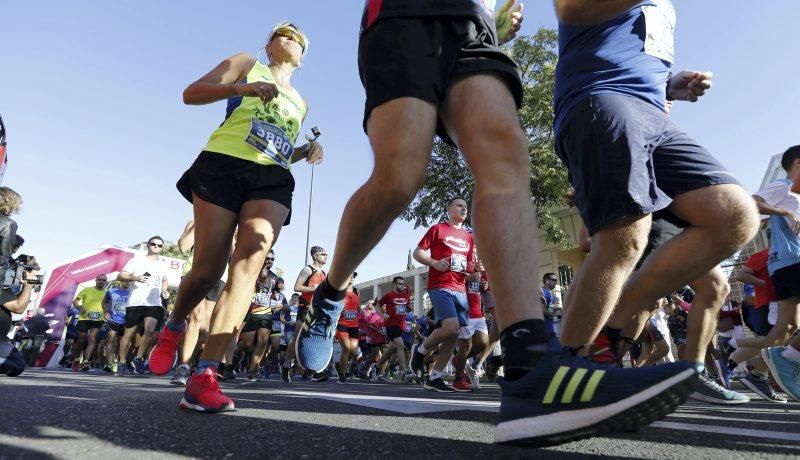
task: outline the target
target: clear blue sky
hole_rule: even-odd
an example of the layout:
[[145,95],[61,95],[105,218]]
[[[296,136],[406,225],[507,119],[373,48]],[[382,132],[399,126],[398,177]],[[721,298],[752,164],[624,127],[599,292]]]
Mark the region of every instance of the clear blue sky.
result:
[[[224,102],[199,107],[182,105],[182,89],[229,55],[243,50],[256,54],[274,24],[287,18],[303,27],[312,42],[303,67],[292,81],[311,106],[303,133],[318,124],[327,158],[316,174],[312,243],[333,250],[340,215],[348,197],[370,175],[372,155],[361,126],[364,97],[356,67],[358,28],[363,3],[308,1],[236,3],[193,1],[153,2],[47,1],[3,2],[0,41],[4,44],[0,77],[0,111],[8,126],[10,165],[4,183],[22,193],[26,206],[17,220],[27,241],[24,252],[36,254],[45,267],[85,253],[105,244],[127,245],[157,234],[176,241],[192,210],[173,186],[182,172],[190,165],[224,115]],[[758,187],[770,156],[797,142],[800,96],[797,86],[800,64],[794,53],[799,1],[744,2],[674,0],[678,15],[676,68],[715,71],[714,90],[696,105],[680,104],[673,110],[676,121],[722,160],[751,191]],[[278,264],[291,280],[303,265],[310,168],[300,163],[294,170],[297,182],[293,224],[284,230],[276,247]],[[407,250],[414,247],[425,230],[399,221],[359,270],[361,281],[405,269]],[[550,1],[533,0],[526,3],[525,35],[556,24]]]

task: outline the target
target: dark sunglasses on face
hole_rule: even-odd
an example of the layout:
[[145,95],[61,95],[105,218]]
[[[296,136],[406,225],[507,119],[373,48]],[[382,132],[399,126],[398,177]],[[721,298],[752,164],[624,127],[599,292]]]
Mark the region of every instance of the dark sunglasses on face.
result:
[[549,279],[547,281],[555,282],[559,281],[557,279],[553,278]]
[[274,35],[283,37],[288,38],[294,41],[300,45],[304,51],[306,47],[305,41],[301,35],[294,30],[290,28],[281,28],[276,31]]
[[163,244],[153,243],[149,243],[149,245],[155,247],[159,247],[159,248],[163,247]]
[[269,258],[271,257],[268,257],[264,260],[269,261],[275,261],[275,258],[273,257]]

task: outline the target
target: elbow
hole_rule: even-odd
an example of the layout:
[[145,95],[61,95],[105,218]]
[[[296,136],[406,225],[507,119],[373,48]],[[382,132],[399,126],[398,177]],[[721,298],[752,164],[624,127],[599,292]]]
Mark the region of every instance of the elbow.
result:
[[184,91],[182,97],[183,95],[183,100],[184,104],[189,105],[195,105],[197,104],[196,100],[193,95],[192,86],[188,86]]

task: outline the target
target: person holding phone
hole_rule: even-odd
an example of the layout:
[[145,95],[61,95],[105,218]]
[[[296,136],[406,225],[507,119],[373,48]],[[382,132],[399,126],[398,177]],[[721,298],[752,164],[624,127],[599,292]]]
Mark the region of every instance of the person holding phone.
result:
[[160,256],[163,249],[164,241],[160,236],[153,236],[147,241],[147,254],[138,253],[128,262],[119,274],[117,279],[122,282],[132,282],[131,290],[125,315],[125,331],[120,342],[120,362],[118,366],[117,375],[127,375],[127,356],[131,341],[138,327],[143,327],[142,340],[138,347],[136,356],[131,362],[131,370],[136,374],[140,375],[145,373],[144,359],[145,354],[153,340],[154,333],[158,324],[164,321],[166,314],[161,300],[169,297],[167,274],[168,269],[167,264]]
[[[182,195],[193,204],[195,239],[193,267],[181,282],[173,312],[150,357],[150,370],[157,375],[169,372],[184,332],[184,324],[189,314],[219,279],[230,257],[228,281],[219,299],[196,373],[188,381],[181,407],[206,412],[234,410],[234,402],[220,391],[215,376],[226,350],[247,312],[255,284],[268,253],[284,226],[289,224],[295,183],[290,166],[302,159],[314,165],[322,161],[323,153],[321,145],[314,141],[295,149],[308,106],[290,82],[294,72],[300,68],[308,47],[308,39],[295,24],[285,22],[277,25],[269,32],[264,49],[269,62],[265,65],[249,53],[239,53],[227,58],[204,76],[189,85],[183,93],[184,103],[191,105],[202,105],[222,101],[227,101],[226,119],[211,135],[204,149],[176,185]],[[237,243],[231,254],[231,239],[238,226]]]

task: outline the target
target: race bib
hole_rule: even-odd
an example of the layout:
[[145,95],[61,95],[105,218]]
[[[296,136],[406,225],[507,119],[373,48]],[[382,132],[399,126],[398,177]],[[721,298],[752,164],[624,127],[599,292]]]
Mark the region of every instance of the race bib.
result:
[[645,40],[644,49],[646,53],[669,63],[670,65],[674,63],[674,31],[676,20],[676,16],[674,8],[670,0],[655,0],[655,5],[651,6],[643,6],[642,9],[645,19]]
[[101,313],[99,312],[89,312],[88,315],[88,319],[91,320],[99,320],[101,317]]
[[412,327],[410,323],[406,323],[406,324],[404,328],[404,332],[407,333],[411,333],[412,331]]
[[397,304],[395,308],[396,314],[399,315],[405,315],[407,311],[406,304]]
[[467,259],[465,255],[453,253],[450,258],[450,270],[454,272],[462,273],[462,272],[466,271],[467,263]]
[[294,150],[294,146],[283,130],[263,120],[251,118],[251,128],[245,141],[247,143],[264,155],[276,162],[281,167],[288,169],[289,165],[288,160],[291,156]]
[[272,324],[272,331],[275,332],[280,332],[282,329],[282,323],[278,321],[273,321]]
[[258,305],[266,306],[270,305],[270,298],[268,294],[264,293],[259,293],[255,295],[253,303],[254,303]]
[[353,310],[348,310],[344,312],[344,316],[345,320],[352,321],[356,319],[357,317],[357,312]]

